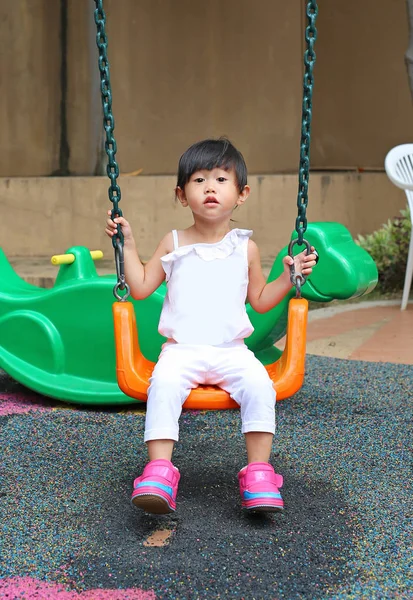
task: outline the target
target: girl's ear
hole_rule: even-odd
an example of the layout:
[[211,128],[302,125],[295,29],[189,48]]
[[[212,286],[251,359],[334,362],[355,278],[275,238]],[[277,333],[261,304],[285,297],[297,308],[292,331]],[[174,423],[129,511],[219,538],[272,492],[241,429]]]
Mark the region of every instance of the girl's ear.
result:
[[250,191],[250,187],[247,185],[245,185],[243,189],[240,193],[237,201],[236,206],[239,206],[243,204],[246,200],[249,195]]
[[182,190],[178,185],[175,190],[176,197],[177,197],[182,206],[186,207],[188,206],[188,202],[186,198],[184,190]]

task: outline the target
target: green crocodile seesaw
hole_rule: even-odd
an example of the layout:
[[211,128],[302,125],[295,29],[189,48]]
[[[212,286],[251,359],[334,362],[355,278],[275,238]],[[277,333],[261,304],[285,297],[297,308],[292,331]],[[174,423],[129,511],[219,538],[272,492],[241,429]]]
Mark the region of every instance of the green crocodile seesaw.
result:
[[[39,288],[26,282],[17,275],[0,248],[0,367],[16,380],[31,389],[47,396],[74,403],[102,405],[128,404],[136,401],[120,391],[116,378],[115,351],[112,316],[113,288],[116,281],[116,275],[98,276],[89,250],[84,247],[73,247],[66,252],[74,256],[74,262],[60,266],[54,287],[50,289]],[[369,293],[377,284],[377,269],[371,257],[355,243],[345,226],[335,223],[313,223],[308,226],[306,236],[310,244],[316,247],[321,260],[302,289],[302,296],[312,301],[325,303],[335,299],[349,299]],[[288,302],[294,290],[280,304],[266,314],[258,314],[248,305],[247,310],[255,331],[247,340],[248,346],[265,365],[275,361],[281,352],[272,344],[283,336],[286,329]],[[141,349],[148,360],[156,361],[164,338],[158,333],[157,328],[166,287],[163,283],[148,299],[134,302]],[[283,271],[282,258],[287,254],[287,245],[279,254],[274,262],[268,279],[273,280]]]

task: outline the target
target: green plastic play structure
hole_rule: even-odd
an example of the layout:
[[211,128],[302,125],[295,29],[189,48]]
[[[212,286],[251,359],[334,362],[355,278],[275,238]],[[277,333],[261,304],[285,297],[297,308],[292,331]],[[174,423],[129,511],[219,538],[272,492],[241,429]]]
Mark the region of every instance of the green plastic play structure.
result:
[[[18,381],[35,391],[54,398],[82,404],[111,405],[138,402],[121,393],[116,380],[114,340],[112,317],[113,289],[117,276],[98,276],[88,248],[74,247],[67,251],[75,256],[73,264],[61,265],[53,289],[39,288],[26,282],[18,276],[9,263],[4,253],[0,249],[0,367]],[[328,302],[334,299],[347,299],[365,294],[373,289],[377,281],[377,270],[370,256],[355,243],[345,227],[336,223],[314,223],[308,225],[307,234],[309,242],[317,248],[322,259],[302,290],[303,297],[318,302]],[[279,351],[272,344],[285,334],[289,296],[267,314],[256,314],[248,304],[247,310],[255,330],[246,343],[264,364],[277,360]],[[163,283],[155,293],[145,300],[134,302],[140,341],[143,353],[150,360],[156,361],[164,339],[156,332],[166,287]],[[286,246],[276,258],[269,276],[270,281],[283,272],[282,259],[288,251]]]

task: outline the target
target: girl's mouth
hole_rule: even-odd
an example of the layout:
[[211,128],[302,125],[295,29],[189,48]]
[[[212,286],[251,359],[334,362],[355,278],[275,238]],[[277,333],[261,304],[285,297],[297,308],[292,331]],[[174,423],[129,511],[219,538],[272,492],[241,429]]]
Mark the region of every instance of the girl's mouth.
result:
[[209,197],[208,196],[204,202],[204,204],[218,204],[218,202],[214,197],[210,196]]

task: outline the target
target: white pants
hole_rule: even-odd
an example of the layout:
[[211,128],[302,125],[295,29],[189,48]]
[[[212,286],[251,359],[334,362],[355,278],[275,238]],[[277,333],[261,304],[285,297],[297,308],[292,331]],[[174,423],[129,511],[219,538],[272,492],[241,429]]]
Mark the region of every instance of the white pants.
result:
[[216,385],[228,392],[241,407],[242,433],[255,432],[275,433],[275,402],[276,396],[272,381],[263,365],[241,340],[220,346],[188,345],[168,341],[163,348],[150,380],[148,394],[144,440],[169,439],[177,441],[179,437],[179,419],[183,405],[191,390],[201,384]]

